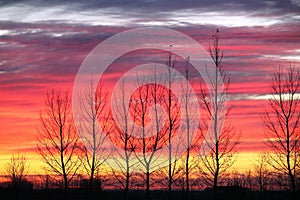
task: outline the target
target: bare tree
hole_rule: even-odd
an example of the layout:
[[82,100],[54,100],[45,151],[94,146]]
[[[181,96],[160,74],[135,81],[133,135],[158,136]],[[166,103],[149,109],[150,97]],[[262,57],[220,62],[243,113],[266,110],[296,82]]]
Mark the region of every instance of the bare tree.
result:
[[17,157],[14,155],[12,155],[12,157],[9,162],[5,165],[6,171],[11,181],[12,185],[12,187],[16,189],[20,189],[22,186],[25,180],[25,176],[27,175],[29,168],[29,166],[27,162],[27,158],[24,156],[20,156],[18,153]]
[[[79,131],[84,144],[82,148],[82,154],[79,158],[85,170],[89,177],[89,189],[94,189],[95,173],[99,171],[101,167],[106,160],[110,154],[105,148],[105,141],[111,130],[111,124],[110,124],[108,112],[106,112],[105,108],[107,100],[107,93],[103,89],[101,84],[96,88],[96,92],[94,93],[96,87],[91,79],[87,86],[86,91],[80,95],[79,99],[81,111],[80,116],[81,119]],[[100,120],[100,124],[101,125],[97,126],[97,121]]]
[[132,118],[132,121],[135,122],[136,114],[134,104],[134,100],[133,102],[132,98],[127,106],[125,97],[126,95],[125,83],[125,79],[123,78],[119,89],[114,97],[115,100],[113,105],[117,113],[116,114],[113,123],[115,133],[110,135],[111,140],[116,144],[118,144],[114,152],[116,155],[112,157],[114,161],[111,167],[113,173],[118,182],[124,190],[125,196],[127,196],[128,191],[131,184],[131,178],[133,174],[133,168],[136,164],[133,158],[134,154],[134,150],[136,147],[136,143],[133,136],[135,130],[134,125],[129,118]]
[[259,190],[262,191],[266,190],[267,189],[267,185],[269,181],[269,178],[271,175],[270,171],[267,168],[267,155],[265,154],[260,154],[258,157],[258,158],[253,165],[254,167],[254,172],[255,180],[259,187]]
[[[168,131],[167,129],[168,140],[167,144],[168,148],[168,187],[169,199],[171,198],[172,186],[174,180],[173,180],[176,173],[176,169],[178,156],[178,152],[175,146],[175,148],[174,149],[173,145],[179,145],[177,144],[173,144],[172,139],[173,139],[175,134],[179,127],[178,123],[180,118],[180,113],[178,109],[178,101],[176,101],[175,97],[172,93],[172,86],[175,79],[176,78],[174,73],[172,73],[172,68],[176,67],[175,66],[175,60],[174,56],[171,51],[170,49],[167,56],[166,66],[167,64],[168,69],[166,78],[168,86],[168,91],[167,96],[164,100],[166,105],[167,115],[167,119]],[[171,49],[172,45],[170,45]]]
[[184,88],[184,100],[185,106],[186,128],[186,136],[187,144],[186,153],[185,166],[185,170],[186,192],[189,193],[190,187],[189,179],[190,169],[189,160],[190,162],[190,156],[191,148],[190,150],[191,144],[190,125],[190,114],[188,109],[189,103],[189,99],[190,93],[188,85],[189,77],[189,59],[188,57],[186,61],[185,76],[186,80],[186,84]]
[[199,120],[195,114],[193,113],[195,112],[190,112],[190,106],[194,107],[193,103],[191,102],[195,99],[192,99],[192,91],[190,85],[190,57],[187,57],[185,61],[185,81],[182,85],[182,101],[184,105],[184,124],[181,131],[183,131],[185,136],[181,140],[184,141],[185,147],[185,152],[181,158],[180,159],[180,163],[184,164],[185,165],[180,167],[182,171],[184,174],[184,179],[183,177],[186,193],[188,194],[190,190],[190,175],[197,167],[199,159],[191,154],[194,149],[193,138],[197,136],[193,133],[195,128],[197,129],[199,128],[195,126],[194,122]]
[[78,136],[75,129],[71,112],[70,107],[70,99],[68,93],[57,90],[58,91],[51,89],[47,94],[45,100],[45,107],[44,112],[40,114],[40,123],[41,125],[37,135],[38,142],[37,147],[38,153],[42,156],[42,160],[46,165],[44,168],[47,172],[56,174],[62,177],[63,181],[63,187],[66,192],[70,182],[75,175],[80,165],[80,163],[76,154],[78,142]]
[[[137,140],[137,144],[135,147],[134,151],[139,162],[145,170],[146,193],[149,197],[150,187],[150,175],[152,171],[156,168],[158,164],[157,160],[158,160],[159,155],[157,151],[161,149],[165,145],[167,140],[166,136],[167,128],[163,123],[164,120],[162,111],[161,113],[158,104],[163,104],[164,96],[165,91],[157,84],[160,77],[161,79],[161,75],[155,71],[152,77],[150,77],[152,83],[142,85],[143,79],[147,79],[147,77],[138,76],[137,79],[138,86],[137,93],[134,97],[134,106],[136,110],[136,122],[140,125],[141,129],[138,134],[139,140]],[[151,106],[153,110],[153,114],[150,127],[148,126],[150,121],[149,114],[150,108]]]
[[299,71],[297,71],[295,67],[290,66],[285,72],[281,68],[276,72],[274,73],[271,85],[271,96],[269,99],[270,110],[265,112],[263,116],[263,121],[266,128],[265,134],[268,139],[266,143],[272,150],[272,154],[269,154],[270,160],[269,164],[276,170],[285,174],[288,175],[290,184],[290,190],[295,191],[296,189],[296,176],[299,171],[300,156],[299,158],[300,144],[299,124],[300,118],[300,109],[299,102],[300,104],[299,94],[300,80]]
[[[202,109],[205,110],[206,116],[202,119],[202,124],[200,128],[204,141],[203,141],[207,148],[201,150],[201,155],[202,165],[201,169],[204,177],[208,184],[212,185],[215,190],[219,182],[219,178],[234,162],[234,148],[239,142],[239,134],[236,133],[231,125],[225,121],[229,113],[225,110],[226,93],[230,84],[230,80],[224,71],[221,62],[223,57],[223,53],[219,46],[220,37],[218,28],[216,32],[213,36],[213,45],[209,47],[210,55],[214,62],[214,73],[208,74],[210,83],[209,84],[211,89],[209,91],[201,86],[199,99],[200,99]],[[212,124],[212,129],[210,129],[208,122]],[[223,90],[219,89],[223,87]]]

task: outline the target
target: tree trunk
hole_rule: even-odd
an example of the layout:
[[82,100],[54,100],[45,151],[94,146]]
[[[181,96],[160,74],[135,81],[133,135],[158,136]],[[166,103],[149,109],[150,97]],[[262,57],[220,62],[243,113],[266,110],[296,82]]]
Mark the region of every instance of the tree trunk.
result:
[[65,200],[69,199],[68,198],[68,182],[67,177],[64,173],[63,180],[64,178],[64,192]]
[[149,169],[147,169],[146,176],[146,196],[149,197],[150,189],[150,176]]
[[124,194],[125,192],[125,196],[127,196],[129,187],[129,178],[130,174],[129,173],[129,169],[127,165],[126,179],[125,187]]
[[89,182],[89,189],[92,190],[94,189],[94,171],[92,168]]
[[172,169],[171,156],[171,152],[172,154],[171,149],[171,140],[170,142],[171,137],[169,135],[169,159],[168,174],[169,178],[168,179],[168,194],[169,200],[171,199],[172,185]]
[[218,185],[219,168],[220,167],[219,164],[219,144],[217,140],[216,145],[216,159],[215,157],[216,161],[216,170],[214,176],[213,188],[215,192],[216,192]]
[[190,150],[189,146],[187,150],[186,165],[186,192],[188,195],[189,191],[189,160]]
[[294,193],[296,190],[295,177],[293,174],[290,178],[291,178],[292,190]]
[[263,191],[263,187],[262,178],[262,174],[260,174],[259,179],[259,183],[260,191]]

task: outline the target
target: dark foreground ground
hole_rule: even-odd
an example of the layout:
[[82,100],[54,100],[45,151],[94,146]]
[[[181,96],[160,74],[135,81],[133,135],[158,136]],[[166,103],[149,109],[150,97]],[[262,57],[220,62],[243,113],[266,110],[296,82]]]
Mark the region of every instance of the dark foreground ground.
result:
[[[66,200],[64,199],[73,200],[97,199],[102,200],[126,200],[124,199],[133,200],[165,200],[169,199],[167,191],[152,191],[147,199],[145,191],[130,191],[127,196],[127,198],[124,197],[124,193],[121,191],[116,191],[112,190],[106,191],[97,191],[92,193],[87,191],[81,190],[75,190],[69,191],[66,197],[64,192],[59,190],[48,190],[18,191],[10,191],[2,190],[0,193],[0,199],[3,200],[15,199],[30,200],[36,200],[40,199],[47,200]],[[181,191],[173,191],[171,200],[179,200],[183,199],[192,200],[211,200],[235,199],[244,200],[300,200],[300,192],[294,193],[287,192],[269,191],[264,192],[246,191],[219,191],[216,197],[211,191],[194,191],[190,192],[188,196]]]

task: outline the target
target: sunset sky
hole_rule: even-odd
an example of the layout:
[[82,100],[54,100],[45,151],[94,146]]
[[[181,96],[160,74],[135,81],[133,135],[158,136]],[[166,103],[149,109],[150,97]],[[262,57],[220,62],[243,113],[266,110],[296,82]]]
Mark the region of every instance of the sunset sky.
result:
[[[189,1],[175,0],[171,1],[147,0],[86,1],[70,0],[64,2],[56,1],[46,2],[45,1],[0,1],[0,174],[4,173],[4,165],[14,152],[24,154],[29,158],[31,173],[40,173],[39,168],[41,164],[40,158],[36,151],[36,136],[39,125],[39,114],[43,108],[43,100],[47,91],[52,88],[72,89],[76,73],[87,54],[98,44],[109,37],[120,32],[133,28],[148,26],[170,28],[190,36],[207,49],[212,35],[218,28],[221,32],[221,47],[224,51],[223,67],[231,77],[231,86],[228,93],[228,105],[232,107],[231,116],[231,123],[242,133],[241,142],[237,149],[239,156],[235,167],[245,169],[250,166],[256,154],[265,150],[264,139],[264,130],[261,119],[261,115],[268,106],[267,101],[271,76],[278,66],[287,67],[290,63],[300,69],[300,0],[243,0],[239,1],[229,0],[214,1],[206,0],[193,0]],[[107,73],[107,77],[114,76],[113,69]]]

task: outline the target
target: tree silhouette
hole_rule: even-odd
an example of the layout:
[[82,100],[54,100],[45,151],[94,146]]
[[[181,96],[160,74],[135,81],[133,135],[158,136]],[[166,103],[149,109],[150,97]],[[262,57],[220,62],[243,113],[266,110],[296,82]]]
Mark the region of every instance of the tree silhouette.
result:
[[259,187],[259,190],[262,191],[266,190],[269,182],[269,178],[271,175],[270,171],[267,168],[267,155],[265,154],[260,154],[257,159],[253,164],[255,176],[255,180]]
[[23,184],[25,183],[25,176],[27,175],[29,168],[29,166],[27,162],[27,158],[25,156],[21,156],[18,154],[17,156],[13,155],[9,162],[5,165],[6,171],[11,181],[12,187],[12,188],[17,189],[21,189]]
[[300,79],[299,72],[294,67],[290,66],[285,72],[279,67],[278,71],[274,73],[272,81],[270,86],[271,90],[271,96],[269,99],[270,110],[265,111],[263,117],[263,121],[266,129],[265,133],[268,140],[266,144],[270,147],[272,151],[269,155],[269,164],[277,171],[288,175],[290,184],[290,190],[295,191],[296,189],[296,176],[299,172],[300,156],[299,158],[300,146],[299,122],[300,120],[300,101],[299,96]]
[[[179,144],[174,144],[172,141],[179,127],[178,123],[180,118],[180,113],[178,109],[178,101],[176,101],[175,97],[172,93],[172,86],[175,78],[176,78],[174,73],[172,72],[172,68],[176,67],[175,66],[175,60],[174,56],[171,51],[170,49],[167,55],[166,65],[168,68],[165,78],[167,81],[168,88],[167,96],[163,98],[166,105],[167,117],[167,124],[168,128],[167,132],[168,138],[167,144],[168,150],[168,185],[169,199],[171,198],[172,186],[174,180],[173,180],[176,173],[177,161],[178,157],[176,148],[175,146],[175,149],[173,145],[177,145]],[[171,49],[172,45],[170,45]]]
[[[168,138],[166,137],[168,128],[162,122],[164,121],[164,117],[158,105],[163,105],[165,98],[164,94],[166,93],[164,89],[159,86],[158,81],[163,76],[155,70],[150,76],[148,74],[147,76],[137,75],[137,84],[138,88],[135,95],[133,95],[133,99],[134,103],[133,106],[135,110],[135,116],[136,122],[140,125],[141,129],[137,132],[137,136],[142,139],[138,140],[135,146],[134,152],[137,156],[136,157],[144,169],[145,173],[145,177],[144,177],[146,188],[146,193],[149,197],[150,187],[150,176],[154,169],[158,167],[159,163],[159,157],[160,155],[158,151],[166,144]],[[149,125],[150,119],[149,113],[151,106],[153,111],[153,116],[151,120],[150,129]],[[148,80],[145,82],[152,82],[147,84],[142,84],[145,79]]]
[[[88,175],[89,179],[89,189],[95,189],[95,178],[96,172],[99,172],[100,168],[104,163],[109,156],[110,156],[110,152],[105,149],[104,141],[106,140],[111,130],[111,126],[109,120],[109,116],[105,109],[106,104],[107,100],[107,92],[105,92],[102,86],[97,87],[95,94],[94,92],[95,86],[92,80],[88,83],[84,96],[82,93],[78,98],[80,103],[81,110],[80,117],[81,118],[79,131],[81,136],[81,139],[84,143],[81,156],[79,157],[83,167]],[[96,126],[98,120],[100,119],[101,127]]]
[[[191,183],[190,179],[190,175],[194,172],[197,167],[199,160],[197,156],[196,158],[194,154],[193,156],[193,150],[195,150],[194,145],[192,140],[196,136],[193,132],[193,130],[195,126],[195,121],[199,121],[199,120],[193,111],[192,113],[189,108],[194,106],[193,105],[192,101],[194,100],[191,98],[192,92],[190,87],[189,87],[191,74],[190,73],[190,57],[187,57],[185,61],[185,77],[186,81],[182,85],[182,93],[183,91],[182,100],[184,106],[184,108],[182,112],[184,113],[184,124],[181,131],[185,133],[183,139],[182,137],[182,141],[184,141],[185,147],[185,151],[183,155],[180,159],[180,163],[185,166],[180,166],[182,173],[184,173],[184,179],[183,177],[185,188],[186,194],[188,194],[190,190]],[[198,127],[195,128],[198,129]]]
[[112,172],[114,175],[117,181],[121,186],[124,190],[125,196],[127,196],[128,191],[131,184],[131,178],[133,174],[133,168],[136,164],[133,158],[134,156],[134,150],[137,144],[136,143],[133,136],[135,131],[135,127],[133,123],[130,123],[132,117],[132,121],[135,122],[136,114],[134,106],[134,101],[130,100],[127,106],[125,98],[126,94],[125,81],[125,77],[121,81],[121,85],[119,89],[114,96],[114,100],[113,105],[117,113],[113,122],[114,130],[114,134],[110,134],[110,138],[113,142],[119,146],[114,150],[115,158],[112,154],[113,163],[111,167]]
[[[219,43],[220,37],[218,29],[213,36],[213,45],[209,47],[210,55],[214,62],[214,73],[208,74],[211,88],[210,92],[201,86],[199,99],[202,108],[206,114],[203,118],[201,127],[200,128],[202,136],[204,139],[204,147],[206,144],[208,148],[200,150],[201,154],[202,165],[200,168],[204,177],[208,184],[213,186],[214,190],[217,188],[220,176],[230,168],[234,162],[234,149],[239,142],[240,134],[236,134],[233,127],[224,120],[228,117],[228,112],[225,107],[226,96],[226,92],[228,89],[231,81],[224,71],[221,62],[223,57],[223,53],[220,48]],[[212,129],[209,128],[210,121],[212,124]],[[219,89],[223,87],[223,91]],[[204,135],[208,133],[208,136]]]
[[76,152],[78,149],[78,137],[74,125],[71,112],[70,111],[70,99],[68,93],[53,89],[46,93],[45,103],[45,107],[44,111],[40,115],[40,128],[38,131],[38,137],[37,135],[38,143],[37,148],[38,152],[42,157],[43,162],[47,165],[43,168],[49,173],[52,174],[56,174],[62,177],[63,181],[63,187],[66,193],[69,186],[70,181],[73,179],[80,165],[80,163]]

